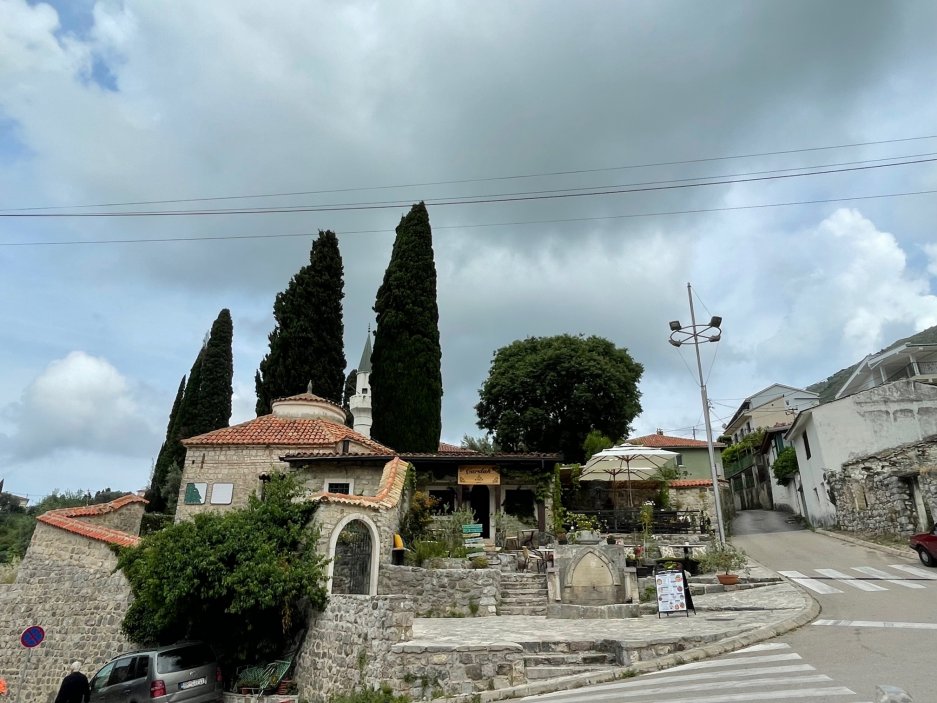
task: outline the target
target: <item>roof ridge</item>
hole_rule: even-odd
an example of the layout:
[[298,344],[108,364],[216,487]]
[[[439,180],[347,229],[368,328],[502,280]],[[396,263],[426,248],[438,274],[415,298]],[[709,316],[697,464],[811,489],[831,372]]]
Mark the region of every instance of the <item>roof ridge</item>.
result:
[[78,535],[117,546],[130,547],[139,543],[140,537],[114,528],[81,521],[79,517],[99,516],[113,512],[131,503],[149,503],[146,499],[132,494],[128,494],[107,503],[51,510],[38,516],[37,521],[59,528]]

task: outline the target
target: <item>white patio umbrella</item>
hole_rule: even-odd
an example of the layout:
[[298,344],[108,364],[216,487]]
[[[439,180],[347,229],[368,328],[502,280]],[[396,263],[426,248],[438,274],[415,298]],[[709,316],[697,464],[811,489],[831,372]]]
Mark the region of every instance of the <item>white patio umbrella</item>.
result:
[[[603,475],[610,477],[614,485],[620,475],[628,476],[629,506],[633,507],[631,480],[648,480],[662,467],[678,455],[678,453],[663,449],[636,445],[622,444],[600,451],[593,455],[584,466],[580,476],[580,479],[597,478]],[[613,495],[617,494],[613,486]]]

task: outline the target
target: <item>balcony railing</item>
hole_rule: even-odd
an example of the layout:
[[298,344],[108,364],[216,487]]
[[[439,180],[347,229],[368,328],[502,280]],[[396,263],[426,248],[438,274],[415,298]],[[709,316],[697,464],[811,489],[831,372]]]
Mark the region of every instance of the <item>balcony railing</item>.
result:
[[[701,511],[696,510],[682,511],[670,511],[654,510],[651,531],[655,534],[702,534],[707,532],[709,528],[708,520]],[[579,511],[591,517],[596,517],[599,521],[602,531],[618,533],[636,533],[643,532],[644,527],[640,520],[640,508],[620,508],[611,510],[585,510]]]

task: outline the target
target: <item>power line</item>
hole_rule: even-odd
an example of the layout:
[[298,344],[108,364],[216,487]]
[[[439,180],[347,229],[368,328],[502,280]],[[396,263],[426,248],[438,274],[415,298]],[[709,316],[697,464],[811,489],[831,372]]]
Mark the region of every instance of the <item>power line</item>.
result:
[[[433,206],[484,204],[590,197],[654,191],[660,191],[742,183],[777,180],[869,170],[934,162],[936,157],[901,162],[819,170],[802,173],[766,175],[749,178],[728,178],[698,183],[682,183],[636,187],[612,187],[586,192],[571,192],[540,194],[513,194],[493,197],[479,196],[450,199],[426,199],[426,204]],[[102,218],[235,215],[277,214],[379,210],[410,207],[411,201],[392,203],[359,203],[261,208],[240,208],[204,210],[135,211],[119,212],[0,212],[0,218]]]
[[[670,211],[663,211],[577,218],[569,218],[452,225],[434,225],[433,230],[460,229],[468,229],[546,224],[559,224],[694,214],[702,214],[807,205],[825,204],[937,194],[937,189],[919,191],[782,202]],[[125,244],[159,243],[292,238],[314,236],[314,232],[244,235],[220,235],[123,239],[41,241],[31,242],[0,242],[0,247]],[[394,230],[387,228],[343,231],[343,235],[387,233]]]
[[791,149],[712,157],[642,163],[605,167],[474,178],[419,182],[392,185],[366,186],[286,192],[234,195],[190,198],[99,203],[95,204],[55,206],[37,206],[2,210],[8,212],[99,207],[109,207],[202,202],[329,194],[348,192],[462,184],[584,174],[723,161],[768,156],[786,155],[849,148],[937,139],[937,134],[910,137]]

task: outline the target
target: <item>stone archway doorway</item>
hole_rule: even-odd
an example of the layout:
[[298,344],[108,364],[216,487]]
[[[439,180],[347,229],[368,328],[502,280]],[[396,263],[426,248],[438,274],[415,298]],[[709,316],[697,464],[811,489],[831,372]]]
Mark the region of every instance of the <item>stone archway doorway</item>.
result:
[[337,535],[334,549],[331,592],[338,594],[362,594],[367,595],[371,593],[372,571],[376,566],[372,559],[374,543],[369,526],[361,520],[353,519],[346,524]]

